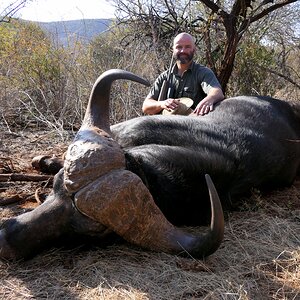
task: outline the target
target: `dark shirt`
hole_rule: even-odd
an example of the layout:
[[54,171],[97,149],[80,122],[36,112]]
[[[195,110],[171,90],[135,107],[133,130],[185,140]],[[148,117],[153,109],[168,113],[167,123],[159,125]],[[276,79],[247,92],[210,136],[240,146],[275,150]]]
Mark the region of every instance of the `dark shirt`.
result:
[[[178,69],[176,63],[173,68],[170,75],[169,88],[167,98],[177,98],[186,97],[191,98],[194,102],[192,108],[194,109],[201,100],[206,97],[212,87],[222,88],[218,80],[212,70],[204,66],[197,63],[193,62],[188,70],[185,71],[182,76],[178,75]],[[146,98],[158,99],[162,84],[165,79],[167,79],[168,71],[165,71],[156,79],[152,88]]]

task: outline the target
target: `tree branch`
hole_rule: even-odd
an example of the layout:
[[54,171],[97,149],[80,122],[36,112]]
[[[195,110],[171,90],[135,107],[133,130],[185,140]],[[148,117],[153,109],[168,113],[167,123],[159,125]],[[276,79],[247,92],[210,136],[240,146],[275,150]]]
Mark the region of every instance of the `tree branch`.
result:
[[300,89],[300,85],[292,79],[289,77],[283,74],[278,72],[278,71],[273,70],[265,66],[261,65],[259,65],[259,67],[275,75],[277,75],[277,76],[282,78],[289,82],[295,86]]
[[287,0],[283,2],[275,4],[265,9],[261,12],[254,16],[250,18],[250,23],[252,23],[262,18],[267,15],[273,11],[278,9],[282,7],[295,2],[299,0]]
[[15,1],[13,2],[4,9],[0,15],[0,23],[3,22],[9,22],[12,17],[22,8],[26,5],[26,3],[30,1],[31,0],[23,0],[19,1]]
[[212,1],[210,0],[198,0],[204,4],[209,8],[216,14],[221,16],[224,19],[228,18],[231,15],[224,10],[218,5]]
[[35,182],[51,180],[53,179],[53,176],[49,175],[28,174],[13,173],[9,174],[0,174],[0,182],[19,181],[31,181]]

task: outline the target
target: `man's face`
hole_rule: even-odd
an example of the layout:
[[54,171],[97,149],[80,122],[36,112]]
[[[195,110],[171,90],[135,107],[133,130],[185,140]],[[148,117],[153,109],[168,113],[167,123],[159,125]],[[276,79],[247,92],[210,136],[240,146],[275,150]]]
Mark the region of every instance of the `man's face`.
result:
[[187,64],[191,62],[194,56],[195,50],[195,46],[192,40],[188,37],[182,36],[182,37],[174,41],[173,50],[173,54],[174,58],[182,64]]

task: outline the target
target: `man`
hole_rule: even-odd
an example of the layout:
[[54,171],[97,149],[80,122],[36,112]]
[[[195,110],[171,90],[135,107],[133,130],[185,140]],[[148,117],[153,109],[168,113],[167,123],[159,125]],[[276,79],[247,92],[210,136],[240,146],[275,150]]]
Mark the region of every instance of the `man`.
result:
[[194,54],[196,50],[194,39],[189,33],[181,33],[175,37],[173,44],[173,56],[176,61],[176,63],[172,69],[169,83],[171,94],[167,95],[167,99],[162,101],[157,101],[164,80],[167,79],[168,71],[166,71],[157,78],[151,90],[144,101],[142,109],[144,113],[152,115],[160,113],[165,109],[169,111],[176,110],[182,97],[191,98],[194,102],[193,107],[192,105],[193,113],[198,116],[206,114],[213,110],[214,104],[224,99],[224,95],[219,82],[213,72],[208,68],[193,61]]

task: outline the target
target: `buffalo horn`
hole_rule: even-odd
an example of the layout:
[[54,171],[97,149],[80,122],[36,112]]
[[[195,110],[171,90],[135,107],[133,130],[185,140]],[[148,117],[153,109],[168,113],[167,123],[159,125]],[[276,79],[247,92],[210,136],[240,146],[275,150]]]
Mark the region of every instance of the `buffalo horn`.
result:
[[149,82],[142,78],[130,72],[118,69],[112,69],[103,73],[96,81],[92,89],[90,97],[85,116],[83,122],[83,126],[93,127],[97,127],[109,133],[110,133],[109,116],[109,105],[110,93],[112,82],[118,79],[124,79],[133,81],[149,86]]

